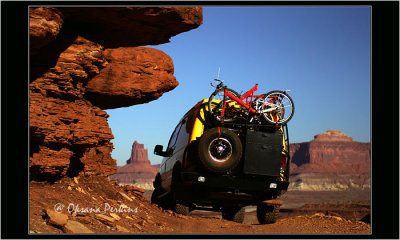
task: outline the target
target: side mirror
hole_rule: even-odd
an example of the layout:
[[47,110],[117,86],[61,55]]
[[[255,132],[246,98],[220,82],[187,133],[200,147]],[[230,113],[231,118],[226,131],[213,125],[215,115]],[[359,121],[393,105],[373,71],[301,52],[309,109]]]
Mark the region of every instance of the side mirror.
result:
[[154,153],[155,155],[164,156],[167,154],[161,150],[163,150],[163,146],[161,145],[156,145],[154,149]]

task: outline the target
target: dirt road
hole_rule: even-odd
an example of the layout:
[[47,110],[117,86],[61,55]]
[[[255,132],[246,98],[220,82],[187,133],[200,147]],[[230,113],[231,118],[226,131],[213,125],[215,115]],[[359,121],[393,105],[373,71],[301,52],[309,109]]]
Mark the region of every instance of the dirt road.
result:
[[[150,233],[231,233],[263,234],[324,233],[330,234],[343,233],[370,234],[370,225],[360,221],[348,220],[342,217],[320,213],[309,215],[281,218],[274,224],[261,225],[254,222],[241,224],[217,218],[201,216],[201,212],[194,213],[189,216],[183,216],[170,211],[166,211],[151,203],[142,195],[139,190],[128,187],[121,187],[105,178],[97,177],[84,177],[80,178],[67,178],[53,184],[36,182],[30,182],[30,212],[29,216],[30,234],[51,233],[123,233],[127,234]],[[251,216],[246,213],[247,220]]]

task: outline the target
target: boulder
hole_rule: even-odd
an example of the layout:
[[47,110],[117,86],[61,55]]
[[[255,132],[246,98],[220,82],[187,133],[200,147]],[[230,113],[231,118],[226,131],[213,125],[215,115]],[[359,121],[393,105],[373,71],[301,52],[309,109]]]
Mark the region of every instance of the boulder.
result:
[[101,72],[90,80],[87,85],[85,98],[89,99],[94,105],[104,109],[108,109],[131,106],[132,105],[146,103],[157,99],[167,92],[173,89],[179,84],[173,75],[174,71],[173,63],[170,57],[166,54],[159,50],[145,47],[137,47],[133,48],[127,48],[107,49],[103,52],[108,64]]
[[114,223],[116,219],[112,217],[107,216],[103,214],[96,214],[96,219],[97,219],[102,222],[108,225],[113,226]]
[[45,212],[49,224],[59,227],[62,227],[67,224],[68,220],[68,216],[65,214],[59,213],[49,209],[48,208]]
[[62,230],[66,233],[94,233],[93,231],[88,228],[83,224],[79,222],[71,220],[68,220],[67,224],[63,226]]

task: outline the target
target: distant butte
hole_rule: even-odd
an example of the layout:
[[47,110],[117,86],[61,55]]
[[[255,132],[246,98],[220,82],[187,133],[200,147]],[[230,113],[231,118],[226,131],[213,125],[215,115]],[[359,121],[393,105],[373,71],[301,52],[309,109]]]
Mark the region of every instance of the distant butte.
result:
[[[327,132],[320,134],[314,136],[314,140],[302,143],[294,143],[290,144],[291,160],[293,164],[291,173],[297,172],[297,167],[302,167],[301,172],[325,172],[348,173],[370,173],[370,143],[366,143],[354,141],[352,138],[337,130],[328,130]],[[353,168],[356,164],[358,168]],[[348,167],[352,164],[353,167]]]
[[370,161],[371,156],[370,143],[359,142],[352,140],[354,139],[337,130],[329,130],[324,133],[315,135],[313,140],[309,142],[297,143],[290,144],[291,168],[290,166],[291,180],[291,185],[292,189],[301,190],[348,189],[349,187],[362,189],[369,188],[370,174],[371,170]]
[[136,141],[133,142],[131,154],[130,158],[126,162],[128,163],[122,167],[118,167],[116,174],[110,176],[110,179],[115,180],[122,184],[134,184],[138,185],[143,188],[151,188],[151,184],[158,170],[152,166],[148,157],[148,149],[144,149],[144,144],[141,144]]
[[127,164],[134,163],[139,163],[137,162],[144,163],[150,163],[150,161],[148,159],[148,150],[146,149],[144,149],[144,144],[140,144],[136,141],[135,140],[132,146],[131,156],[127,161],[126,160]]

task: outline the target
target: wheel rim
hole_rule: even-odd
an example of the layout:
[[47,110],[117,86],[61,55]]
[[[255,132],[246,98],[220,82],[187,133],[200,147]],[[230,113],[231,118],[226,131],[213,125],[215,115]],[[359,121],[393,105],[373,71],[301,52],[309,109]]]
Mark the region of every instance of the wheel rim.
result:
[[208,148],[208,152],[214,162],[224,162],[228,160],[232,154],[232,146],[230,142],[227,139],[223,138],[219,138],[212,140]]
[[[220,121],[222,112],[224,96],[224,89],[221,89],[213,94],[210,98],[209,101],[209,110],[214,116],[218,121]],[[234,119],[241,110],[241,105],[237,103],[233,100],[228,97],[226,99],[226,107],[224,115],[224,122],[230,122],[234,120]],[[228,89],[228,92],[239,98],[241,96],[232,90]]]
[[[288,121],[291,117],[293,113],[293,104],[291,100],[283,94],[281,93],[276,92],[268,95],[270,96],[266,96],[264,101],[265,101],[264,105],[262,108],[263,111],[268,111],[268,112],[264,112],[264,117],[272,123],[282,123]],[[277,99],[271,103],[267,103],[268,101],[273,99]],[[268,110],[269,109],[276,109],[272,112],[269,112]],[[278,116],[278,120],[274,119],[273,115],[274,116]],[[271,96],[276,96],[272,99]]]

